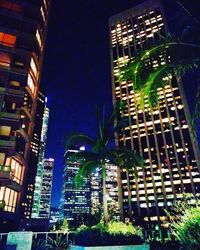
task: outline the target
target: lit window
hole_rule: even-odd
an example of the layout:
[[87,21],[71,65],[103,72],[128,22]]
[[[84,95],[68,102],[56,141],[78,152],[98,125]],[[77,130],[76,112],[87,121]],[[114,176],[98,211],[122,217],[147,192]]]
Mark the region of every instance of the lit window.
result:
[[4,163],[5,157],[5,153],[0,153],[0,164],[3,165]]
[[14,47],[16,40],[16,36],[9,34],[1,32],[0,33],[0,44],[10,47]]
[[35,95],[35,86],[32,78],[29,72],[28,77],[28,86],[30,89],[33,95],[34,97]]
[[13,3],[12,3],[8,1],[1,0],[0,5],[1,8],[5,8],[5,9],[20,13],[21,11],[22,10],[20,5]]
[[40,10],[44,23],[46,20],[44,12],[43,7],[41,6]]
[[40,48],[42,49],[42,45],[41,36],[38,30],[36,32],[36,38],[38,42]]
[[9,67],[11,62],[10,57],[10,55],[9,54],[4,52],[0,52],[0,66]]
[[38,70],[35,62],[33,58],[31,58],[31,68],[33,72],[35,77],[36,77],[37,80],[38,78]]
[[9,136],[11,131],[11,127],[9,126],[0,126],[0,135],[5,136]]
[[44,5],[46,10],[47,10],[47,4],[46,0],[43,0]]
[[20,82],[16,81],[10,81],[10,85],[14,87],[20,87]]
[[23,165],[14,159],[12,158],[7,158],[6,161],[6,166],[10,166],[11,168],[11,176],[12,180],[18,182],[16,183],[22,184],[23,179],[24,171]]
[[17,199],[17,192],[7,187],[0,187],[0,201],[5,203],[4,211],[13,212],[15,212]]

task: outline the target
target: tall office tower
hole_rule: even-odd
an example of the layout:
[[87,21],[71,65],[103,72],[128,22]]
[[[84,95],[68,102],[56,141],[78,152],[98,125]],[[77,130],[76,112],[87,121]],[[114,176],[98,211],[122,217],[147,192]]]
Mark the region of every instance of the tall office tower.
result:
[[39,218],[50,218],[50,213],[51,199],[52,183],[53,179],[53,175],[54,159],[50,158],[46,159],[44,159],[43,164],[44,170],[43,168],[43,173],[42,182],[40,199],[39,208]]
[[[41,68],[43,60],[48,15],[49,13],[50,0],[35,0],[37,1],[27,0],[16,1],[10,0],[0,0],[0,14],[1,18],[0,27],[0,125],[0,162],[1,166],[0,189],[0,200],[3,205],[3,209],[1,209],[0,214],[1,218],[0,223],[3,223],[3,228],[7,228],[10,220],[10,225],[17,225],[17,220],[20,218],[20,207],[23,194],[25,181],[28,165],[29,152],[31,147],[31,141],[34,124],[35,113],[36,109],[36,102],[38,94],[38,89],[41,76]],[[14,219],[16,223],[11,223]]]
[[36,177],[34,176],[35,177],[34,190],[33,202],[31,218],[39,218],[40,202],[42,186],[42,181],[44,170],[44,161],[46,145],[47,135],[48,128],[49,114],[49,110],[47,106],[47,98],[45,98],[45,104],[42,122],[42,129],[40,141],[39,153],[37,165],[37,172]]
[[[118,135],[117,144],[120,146],[125,146],[141,153],[145,160],[145,166],[143,170],[138,169],[138,178],[134,178],[134,171],[127,176],[125,170],[121,173],[122,182],[124,214],[125,218],[129,218],[128,211],[128,193],[127,177],[130,181],[131,197],[131,207],[134,220],[146,227],[158,225],[163,227],[167,226],[165,213],[162,210],[171,206],[173,201],[182,197],[183,192],[196,194],[200,193],[199,154],[198,146],[189,130],[189,111],[187,105],[181,80],[169,80],[164,88],[158,88],[158,95],[159,103],[156,108],[150,109],[146,98],[144,98],[144,109],[137,105],[137,100],[141,97],[134,90],[134,83],[130,81],[120,81],[118,77],[120,68],[134,56],[138,50],[144,49],[147,44],[151,43],[165,35],[167,31],[167,25],[162,4],[157,0],[149,0],[133,8],[123,12],[110,18],[109,23],[112,76],[113,98],[114,103],[121,101],[126,102],[126,109],[120,115],[124,117],[128,117],[129,122],[125,128]],[[166,55],[162,54],[152,62],[153,65],[166,63]]]
[[64,172],[63,177],[63,194],[64,198],[63,205],[62,211],[63,209],[63,218],[65,218],[68,220],[76,223],[79,220],[81,220],[89,214],[91,213],[91,187],[89,178],[87,179],[85,184],[82,186],[78,188],[75,187],[74,179],[78,171],[80,166],[80,162],[69,158],[75,153],[79,152],[79,149],[70,148],[69,147],[67,151],[66,151],[64,156],[65,160]]
[[[117,174],[118,176],[117,166],[107,163],[106,166],[106,180],[107,198],[108,208],[110,219],[119,219],[120,212],[119,209],[119,203],[118,186],[118,182]],[[102,175],[101,169],[97,169],[91,176],[91,213],[94,214],[98,214],[100,211],[101,206],[102,208],[103,198]]]
[[37,100],[37,106],[35,118],[35,124],[33,132],[33,134],[31,142],[31,149],[29,157],[29,161],[27,174],[24,197],[22,204],[23,208],[23,212],[24,218],[30,218],[31,216],[32,208],[33,204],[33,200],[35,185],[35,181],[37,173],[39,155],[41,146],[41,137],[43,126],[43,119],[46,106],[45,96],[40,92],[39,92]]

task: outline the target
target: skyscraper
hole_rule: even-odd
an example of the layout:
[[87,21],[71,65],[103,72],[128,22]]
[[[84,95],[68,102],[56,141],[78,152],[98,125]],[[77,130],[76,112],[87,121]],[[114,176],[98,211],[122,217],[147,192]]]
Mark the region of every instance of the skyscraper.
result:
[[80,166],[80,162],[70,158],[73,155],[78,152],[79,152],[79,149],[69,148],[68,148],[64,156],[65,158],[65,162],[63,178],[63,195],[62,208],[63,218],[65,218],[70,221],[77,223],[78,220],[83,219],[85,215],[86,216],[91,213],[91,188],[90,179],[88,178],[83,186],[79,187],[75,187],[74,179],[78,171]]
[[50,158],[46,159],[44,159],[43,164],[43,168],[42,182],[40,199],[39,206],[39,218],[50,218],[50,214],[51,198],[52,185],[53,177],[54,159]]
[[39,217],[40,205],[41,194],[42,186],[42,182],[44,171],[44,161],[46,145],[47,136],[48,126],[49,114],[49,110],[47,106],[47,98],[45,98],[45,104],[42,122],[42,129],[40,143],[38,160],[37,165],[37,173],[35,178],[34,189],[33,205],[32,209],[32,213],[31,217],[33,218],[37,218]]
[[[44,51],[48,16],[49,14],[50,0],[38,1],[25,0],[17,1],[0,0],[0,13],[1,17],[0,30],[0,123],[0,162],[1,166],[0,189],[0,200],[4,207],[0,210],[1,221],[5,230],[6,225],[17,226],[17,220],[20,218],[20,209],[22,201],[25,181],[28,165],[28,161],[34,124],[35,115],[39,84],[41,76],[41,68],[43,60]],[[14,219],[16,223],[11,223]]]
[[33,134],[31,142],[31,148],[29,157],[29,161],[27,175],[24,196],[22,205],[23,209],[22,214],[23,212],[24,218],[28,218],[27,219],[31,217],[32,208],[33,204],[33,198],[34,194],[36,177],[37,173],[38,165],[38,160],[41,153],[40,149],[41,149],[43,142],[41,139],[42,132],[43,126],[43,119],[45,116],[45,111],[46,105],[45,96],[40,92],[39,92],[37,100],[37,106],[35,118],[35,124],[33,132]]
[[[134,171],[127,176],[124,169],[121,174],[122,180],[124,215],[126,219],[129,217],[128,212],[128,200],[131,198],[131,207],[133,216],[135,221],[147,227],[159,225],[165,228],[167,219],[163,209],[171,206],[174,200],[182,197],[183,192],[196,194],[200,192],[200,184],[199,149],[189,129],[190,124],[189,113],[183,87],[180,79],[169,80],[165,87],[158,89],[159,105],[151,110],[145,97],[144,102],[144,108],[137,105],[137,101],[140,97],[139,94],[134,92],[134,83],[130,81],[120,81],[118,77],[120,69],[131,59],[135,56],[137,51],[145,49],[145,46],[159,39],[167,33],[168,28],[162,4],[157,0],[148,0],[137,6],[121,13],[110,18],[109,22],[110,44],[112,75],[113,101],[116,103],[123,100],[126,104],[126,109],[120,114],[124,117],[128,117],[129,122],[125,128],[118,135],[116,143],[120,146],[125,146],[139,152],[145,158],[145,166],[143,170],[138,170],[138,178],[134,178]],[[160,59],[155,58],[152,64],[165,63],[164,55],[160,55]],[[128,191],[127,178],[129,178],[130,184],[131,197],[128,196]]]
[[[113,165],[114,164],[107,163],[106,166],[106,180],[107,198],[107,202],[109,214],[110,219],[114,219],[118,220],[120,217],[120,210],[119,212],[120,206],[119,202],[118,187],[118,175],[117,166]],[[102,172],[101,168],[97,168],[95,172],[91,174],[91,179],[90,177],[91,183],[91,213],[94,214],[98,214],[103,206],[103,193]]]

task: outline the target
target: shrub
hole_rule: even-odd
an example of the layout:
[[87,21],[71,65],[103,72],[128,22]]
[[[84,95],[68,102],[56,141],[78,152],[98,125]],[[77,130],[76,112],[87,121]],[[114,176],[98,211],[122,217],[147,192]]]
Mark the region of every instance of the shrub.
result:
[[185,249],[192,250],[196,250],[200,249],[200,207],[193,207],[195,208],[190,208],[185,210],[183,215],[176,221],[172,223],[172,231],[175,236],[185,248]]
[[126,224],[122,222],[120,222],[112,221],[108,223],[107,227],[107,231],[108,231],[110,235],[123,235],[127,236],[136,235],[142,237],[142,231],[140,227],[135,227],[131,224]]
[[126,224],[122,222],[117,222],[111,221],[113,222],[109,222],[106,226],[101,222],[96,225],[92,227],[82,226],[77,229],[75,236],[75,242],[77,245],[86,246],[94,246],[115,245],[122,245],[139,244],[143,243],[142,236],[142,232],[141,228],[132,226],[131,224]]

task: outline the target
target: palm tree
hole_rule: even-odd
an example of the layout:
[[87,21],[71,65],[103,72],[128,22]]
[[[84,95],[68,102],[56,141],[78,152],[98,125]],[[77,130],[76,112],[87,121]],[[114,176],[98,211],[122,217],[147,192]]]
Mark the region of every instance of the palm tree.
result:
[[[101,169],[101,173],[103,192],[103,209],[104,223],[107,224],[109,220],[108,204],[107,199],[108,194],[106,186],[106,164],[109,163],[114,164],[120,168],[120,169],[124,168],[128,170],[134,169],[134,172],[137,172],[137,167],[143,166],[143,162],[142,159],[137,152],[132,151],[125,148],[121,148],[111,147],[114,137],[114,133],[118,131],[122,128],[124,122],[116,122],[114,127],[114,122],[118,116],[118,115],[122,107],[116,107],[112,113],[107,117],[105,117],[104,110],[102,117],[98,111],[97,114],[97,132],[94,138],[89,136],[82,133],[74,134],[70,136],[67,141],[67,145],[70,146],[77,143],[81,144],[88,145],[89,150],[77,152],[72,157],[72,159],[80,161],[80,167],[78,172],[75,178],[75,183],[77,187],[83,184],[86,178],[92,174],[97,168]],[[119,197],[120,206],[122,209],[122,197]],[[122,193],[119,185],[119,196]],[[130,190],[130,183],[128,187]],[[117,177],[120,178],[120,176]]]
[[[189,71],[199,68],[200,64],[200,44],[197,44],[189,42],[185,42],[175,38],[171,35],[169,33],[167,37],[162,39],[158,42],[148,47],[148,49],[143,50],[136,55],[136,57],[121,69],[121,73],[119,77],[120,80],[128,80],[133,81],[134,85],[134,91],[139,93],[141,97],[139,105],[143,106],[144,97],[145,95],[148,99],[150,107],[157,105],[158,98],[157,89],[159,88],[163,88],[165,84],[167,84],[172,77],[179,77],[185,75]],[[159,55],[164,55],[160,58]]]

